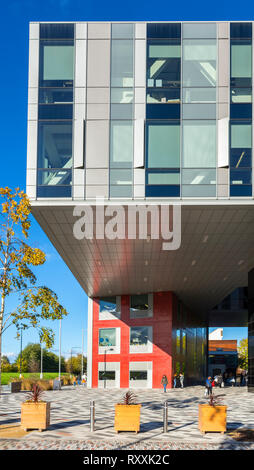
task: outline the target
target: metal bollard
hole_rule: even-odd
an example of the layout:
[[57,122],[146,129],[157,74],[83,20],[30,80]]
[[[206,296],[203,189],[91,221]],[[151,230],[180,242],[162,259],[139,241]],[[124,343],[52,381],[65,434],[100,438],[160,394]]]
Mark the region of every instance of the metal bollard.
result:
[[90,431],[93,432],[94,432],[95,424],[95,401],[90,401]]
[[168,402],[166,401],[164,402],[163,415],[163,432],[166,433],[168,432]]

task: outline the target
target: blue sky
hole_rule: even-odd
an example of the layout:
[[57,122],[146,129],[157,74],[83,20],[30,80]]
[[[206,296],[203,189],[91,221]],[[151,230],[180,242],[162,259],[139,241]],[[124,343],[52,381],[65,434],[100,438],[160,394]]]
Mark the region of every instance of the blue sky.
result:
[[[201,0],[193,2],[186,1],[176,2],[162,0],[158,3],[150,0],[129,0],[128,2],[114,1],[50,0],[39,1],[33,0],[9,0],[1,3],[1,47],[0,51],[2,68],[0,76],[1,94],[1,153],[0,186],[20,187],[25,189],[26,145],[28,46],[28,27],[29,21],[55,21],[138,20],[253,20],[254,4],[250,1],[231,1],[215,0],[211,3]],[[34,219],[32,226],[31,237],[32,243],[46,252],[48,261],[45,265],[37,270],[38,279],[56,291],[60,300],[69,312],[69,317],[63,321],[62,334],[62,350],[65,354],[72,347],[82,346],[81,329],[86,329],[87,313],[87,297],[73,276]],[[15,337],[15,330],[10,328],[3,339],[3,352],[17,354],[19,350],[19,344]],[[229,338],[238,339],[246,335],[246,329],[225,329],[225,339]],[[24,332],[24,343],[38,341],[37,335],[31,330]],[[57,333],[58,325],[53,322],[53,328]],[[58,336],[54,347],[58,349]],[[86,331],[85,333],[85,350],[86,348]],[[12,301],[9,306],[14,306]]]

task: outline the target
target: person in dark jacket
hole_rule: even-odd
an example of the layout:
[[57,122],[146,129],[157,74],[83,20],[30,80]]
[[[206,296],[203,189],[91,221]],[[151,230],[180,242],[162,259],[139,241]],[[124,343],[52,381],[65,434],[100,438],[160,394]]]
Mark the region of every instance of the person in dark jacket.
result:
[[166,392],[166,388],[168,384],[168,380],[166,375],[164,374],[162,377],[161,383],[163,386],[165,394]]

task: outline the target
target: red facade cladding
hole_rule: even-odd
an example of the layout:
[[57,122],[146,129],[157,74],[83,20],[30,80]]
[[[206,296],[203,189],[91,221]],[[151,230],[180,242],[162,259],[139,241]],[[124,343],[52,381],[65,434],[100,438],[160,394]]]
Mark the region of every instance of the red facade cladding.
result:
[[[148,361],[153,363],[153,388],[161,388],[161,379],[163,374],[167,375],[170,389],[172,386],[172,333],[173,311],[173,303],[174,295],[170,292],[160,292],[153,295],[153,318],[130,319],[129,301],[130,297],[126,295],[121,296],[121,320],[99,320],[99,299],[93,299],[93,337],[92,360],[92,388],[98,388],[98,362],[104,362],[106,355],[98,353],[99,333],[99,328],[112,328],[121,327],[121,345],[120,354],[107,354],[106,359],[107,363],[112,362],[120,362],[120,388],[129,388],[129,362]],[[153,326],[153,353],[130,354],[129,350],[130,326]]]

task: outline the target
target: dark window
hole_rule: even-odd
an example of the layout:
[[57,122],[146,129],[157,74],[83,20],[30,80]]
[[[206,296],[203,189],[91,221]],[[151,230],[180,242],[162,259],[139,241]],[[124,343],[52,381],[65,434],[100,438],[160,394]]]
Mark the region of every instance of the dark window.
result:
[[130,371],[130,380],[147,380],[147,371]]
[[251,169],[242,169],[237,168],[239,169],[231,169],[230,176],[230,184],[233,185],[233,184],[238,185],[251,185]]
[[252,23],[231,23],[230,26],[230,37],[233,38],[252,38]]
[[251,167],[252,153],[252,149],[250,148],[232,148],[230,151],[230,164],[231,168]]
[[41,120],[47,120],[51,119],[58,120],[71,120],[73,116],[73,108],[72,104],[43,104],[39,105],[38,115],[38,119]]
[[147,38],[181,38],[181,24],[179,23],[148,23],[147,26]]
[[38,186],[37,189],[37,197],[46,197],[50,198],[59,197],[71,197],[72,193],[72,191],[71,186]]
[[146,197],[179,197],[180,195],[180,186],[167,185],[161,186],[157,185],[153,185],[155,186],[146,186]]
[[235,197],[248,197],[252,196],[252,186],[250,185],[231,185],[230,188],[230,196]]
[[99,371],[99,380],[115,380],[115,371]]
[[148,294],[142,294],[140,295],[132,295],[131,298],[131,309],[136,310],[148,310]]
[[73,101],[73,89],[71,88],[40,88],[39,93],[39,103],[48,104],[72,103]]
[[40,24],[40,39],[52,39],[56,38],[59,39],[63,39],[74,38],[74,24]]
[[147,91],[147,103],[151,103],[155,104],[158,103],[165,104],[169,104],[180,103],[180,88],[172,88],[168,89],[162,88],[148,88]]
[[180,105],[178,104],[168,104],[164,106],[161,106],[161,104],[147,104],[146,107],[146,115],[147,119],[172,119],[176,120],[180,119]]
[[251,119],[252,117],[252,104],[250,103],[240,103],[238,104],[231,104],[230,107],[230,115],[231,119]]

